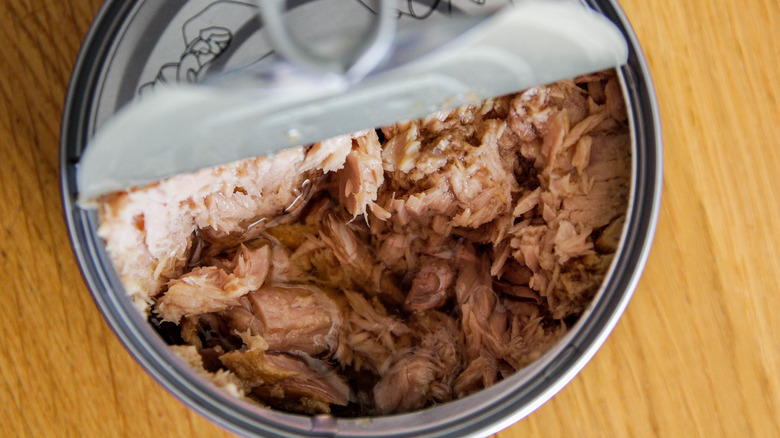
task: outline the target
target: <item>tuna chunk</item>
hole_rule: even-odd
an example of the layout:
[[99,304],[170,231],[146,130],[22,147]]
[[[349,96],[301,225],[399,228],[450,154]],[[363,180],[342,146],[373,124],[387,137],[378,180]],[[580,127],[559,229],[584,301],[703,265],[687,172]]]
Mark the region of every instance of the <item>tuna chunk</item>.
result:
[[558,342],[596,294],[620,245],[631,185],[630,131],[620,83],[614,72],[599,72],[407,121],[280,152],[271,158],[256,158],[180,176],[102,199],[100,233],[129,294],[169,342],[188,344],[175,348],[197,372],[234,395],[275,408],[306,414],[389,415],[422,409],[479,391],[527,366]]
[[350,388],[324,363],[305,355],[297,356],[268,353],[258,348],[245,351],[228,352],[220,357],[225,366],[250,387],[252,392],[265,402],[299,412],[313,414],[330,412],[330,405],[346,405],[352,397]]
[[483,356],[490,357],[499,357],[505,348],[506,332],[506,311],[492,287],[492,280],[487,260],[478,257],[472,248],[465,248],[460,255],[458,275],[455,285],[456,298],[461,314],[461,329],[464,337],[466,357],[471,361]]
[[334,357],[342,364],[353,368],[358,371],[367,369],[377,374],[382,375],[386,372],[395,356],[405,347],[409,344],[409,327],[397,318],[390,315],[378,299],[367,300],[362,294],[346,290],[344,292],[348,304],[342,310],[345,315],[345,327],[340,333],[339,345]]
[[463,397],[486,387],[492,386],[498,379],[497,374],[498,366],[496,357],[485,356],[487,357],[478,357],[469,363],[467,367],[458,377],[454,385],[454,390],[457,397]]
[[167,291],[157,302],[156,311],[165,320],[178,323],[183,316],[217,312],[238,304],[238,299],[251,291],[258,289],[264,282],[270,266],[270,250],[267,245],[251,252],[243,245],[235,257],[229,264],[232,268],[230,274],[223,268],[214,266],[198,267],[180,277],[169,282]]
[[101,200],[99,235],[103,238],[125,288],[140,309],[146,309],[151,300],[168,281],[181,275],[186,267],[188,250],[192,247],[192,237],[196,229],[208,227],[219,232],[243,232],[248,225],[279,215],[297,199],[305,182],[314,178],[323,171],[341,167],[339,163],[333,163],[334,158],[347,155],[352,141],[331,141],[316,145],[308,151],[303,147],[289,149],[278,153],[271,159],[260,157],[170,178],[148,187],[110,195]]
[[424,353],[419,353],[407,356],[394,363],[380,381],[374,388],[374,395],[378,412],[384,414],[399,412],[406,412],[422,408],[429,402],[429,393],[433,391],[431,387],[440,371],[430,356]]
[[355,145],[352,150],[347,156],[344,170],[339,173],[339,194],[341,202],[353,217],[366,214],[368,207],[372,206],[377,197],[377,193],[384,180],[381,155],[382,149],[376,132],[372,130],[363,135],[358,137],[354,140]]
[[514,369],[520,369],[535,360],[561,338],[565,332],[565,326],[561,324],[545,324],[541,303],[533,301],[505,299],[501,302],[508,311],[509,324],[507,328],[508,342],[501,358],[509,364]]
[[412,329],[418,336],[413,347],[405,354],[399,355],[393,364],[374,387],[373,392],[377,414],[389,414],[419,409],[433,403],[447,402],[453,398],[453,381],[460,369],[461,355],[458,340],[458,330],[456,321],[439,312],[432,311],[414,315],[412,322]]
[[[437,118],[426,119],[422,126],[412,122],[406,129],[392,135],[382,153],[385,169],[391,178],[386,196],[379,196],[378,204],[392,216],[389,220],[396,220],[403,224],[413,221],[429,222],[438,215],[454,216],[451,223],[455,226],[474,228],[491,221],[511,208],[512,196],[518,185],[513,173],[513,163],[502,156],[498,143],[506,128],[505,124],[496,120],[485,120],[478,131],[469,132],[467,138],[461,137],[463,126],[453,122],[465,117],[479,117],[470,110],[463,114],[456,111]],[[414,185],[409,184],[409,180],[416,181]]]
[[444,260],[436,258],[429,258],[424,261],[422,266],[412,282],[412,285],[405,302],[405,307],[409,310],[419,311],[432,309],[443,305],[447,298],[450,287],[453,283],[455,274],[452,264]]
[[295,286],[267,285],[247,295],[252,307],[252,313],[258,318],[262,328],[260,333],[267,342],[271,351],[299,351],[312,356],[324,354],[334,350],[338,341],[338,333],[341,323],[341,316],[338,307],[325,293],[311,286]]
[[627,135],[608,136],[595,137],[592,142],[589,163],[584,171],[590,179],[590,190],[586,193],[578,193],[563,200],[563,207],[571,221],[592,229],[596,229],[606,226],[615,218],[624,214],[628,199],[628,187],[630,183],[630,156],[627,149],[631,141]]

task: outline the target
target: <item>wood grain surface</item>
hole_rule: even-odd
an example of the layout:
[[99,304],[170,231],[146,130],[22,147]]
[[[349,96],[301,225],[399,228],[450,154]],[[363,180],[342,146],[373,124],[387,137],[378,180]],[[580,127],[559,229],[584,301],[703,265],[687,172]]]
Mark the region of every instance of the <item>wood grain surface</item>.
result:
[[[621,0],[648,57],[657,90],[663,124],[665,147],[664,197],[655,241],[646,270],[630,305],[608,341],[572,383],[532,415],[497,435],[502,438],[633,436],[780,437],[780,161],[780,2],[776,0],[723,1]],[[59,194],[58,145],[61,113],[69,77],[81,42],[99,6],[100,0],[1,0],[0,5],[0,319],[4,331],[0,351],[0,436],[42,436],[213,437],[230,435],[185,407],[154,382],[122,347],[97,310],[80,276],[67,236]]]

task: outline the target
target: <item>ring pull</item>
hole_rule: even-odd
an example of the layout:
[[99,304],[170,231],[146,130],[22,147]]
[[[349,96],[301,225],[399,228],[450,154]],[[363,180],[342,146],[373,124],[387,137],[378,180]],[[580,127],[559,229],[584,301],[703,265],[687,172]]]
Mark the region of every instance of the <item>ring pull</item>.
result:
[[391,49],[396,30],[396,14],[394,8],[394,2],[390,0],[377,0],[378,8],[373,19],[370,33],[363,43],[358,45],[355,49],[339,56],[324,55],[301,43],[292,36],[285,17],[286,11],[286,0],[257,0],[262,17],[264,27],[271,42],[277,52],[291,62],[308,69],[321,72],[344,74],[350,76],[360,77],[368,73],[384,60]]

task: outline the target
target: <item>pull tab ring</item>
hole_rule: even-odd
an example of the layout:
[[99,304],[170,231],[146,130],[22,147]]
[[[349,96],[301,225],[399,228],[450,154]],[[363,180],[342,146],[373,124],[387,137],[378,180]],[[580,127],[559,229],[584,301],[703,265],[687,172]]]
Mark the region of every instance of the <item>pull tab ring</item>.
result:
[[321,72],[342,74],[359,77],[368,73],[384,60],[391,49],[396,30],[396,14],[391,0],[377,0],[378,8],[373,18],[371,31],[365,41],[352,50],[338,57],[324,55],[315,51],[310,47],[301,43],[292,36],[285,15],[287,11],[285,0],[257,0],[266,33],[277,52],[289,61],[308,69]]

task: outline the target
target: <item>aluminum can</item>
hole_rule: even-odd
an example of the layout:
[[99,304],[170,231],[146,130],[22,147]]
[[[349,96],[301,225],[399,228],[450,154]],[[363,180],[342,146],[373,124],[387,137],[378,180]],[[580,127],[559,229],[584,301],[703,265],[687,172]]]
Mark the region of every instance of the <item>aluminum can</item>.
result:
[[[591,304],[561,341],[530,365],[493,386],[465,398],[412,413],[382,417],[336,418],[328,415],[304,416],[261,408],[239,400],[206,382],[172,352],[127,297],[101,240],[97,235],[98,219],[95,212],[78,207],[75,174],[82,149],[99,125],[134,97],[149,88],[173,81],[198,81],[203,75],[249,66],[262,55],[257,48],[267,47],[252,2],[240,0],[196,0],[180,1],[106,0],[90,28],[74,69],[63,114],[60,151],[62,201],[72,245],[86,283],[100,311],[133,357],[168,391],[207,418],[240,435],[277,437],[308,436],[380,437],[487,436],[513,424],[545,403],[575,376],[603,344],[627,306],[647,259],[658,219],[662,184],[662,142],[657,102],[646,61],[631,25],[616,0],[581,0],[613,21],[624,34],[630,50],[628,63],[618,71],[627,101],[632,141],[632,178],[626,227],[609,273]],[[400,19],[432,19],[457,9],[472,13],[488,2],[481,0],[410,0],[398,2]],[[300,20],[317,20],[311,9],[310,0],[288,2],[292,18]],[[364,0],[353,0],[356,8],[364,8]]]

